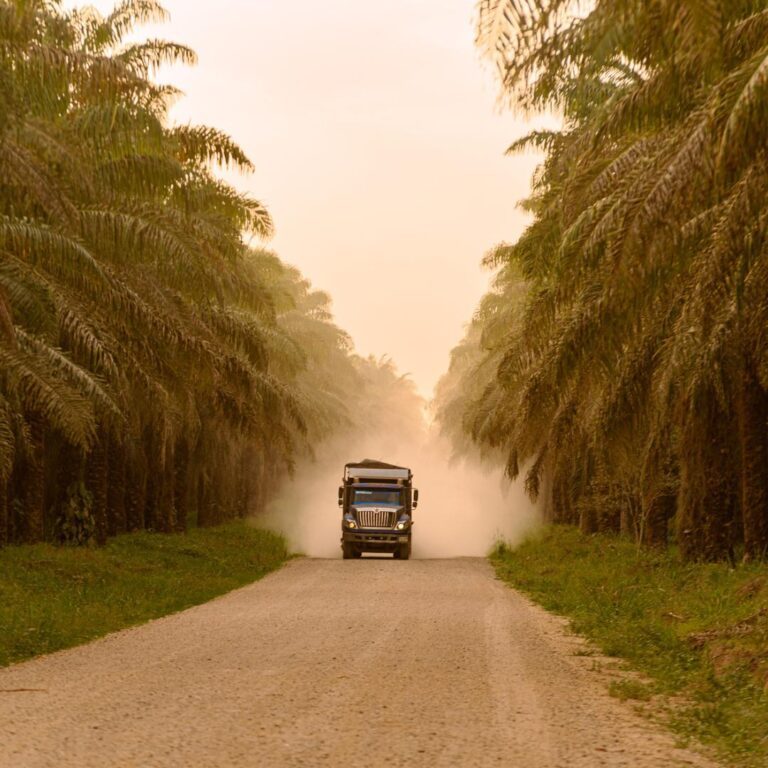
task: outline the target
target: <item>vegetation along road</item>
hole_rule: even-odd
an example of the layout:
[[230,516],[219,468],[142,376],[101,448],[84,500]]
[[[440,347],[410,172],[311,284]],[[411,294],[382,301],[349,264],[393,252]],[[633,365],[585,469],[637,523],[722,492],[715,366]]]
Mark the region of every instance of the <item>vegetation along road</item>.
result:
[[0,748],[0,764],[30,767],[105,766],[410,765],[460,766],[504,764],[529,767],[710,765],[704,759],[674,746],[673,738],[634,713],[629,706],[608,696],[591,659],[578,652],[580,641],[564,632],[561,622],[495,580],[489,564],[478,559],[395,562],[374,559],[354,560],[295,560],[278,573],[212,602],[93,643],[0,671],[0,721],[6,725]]

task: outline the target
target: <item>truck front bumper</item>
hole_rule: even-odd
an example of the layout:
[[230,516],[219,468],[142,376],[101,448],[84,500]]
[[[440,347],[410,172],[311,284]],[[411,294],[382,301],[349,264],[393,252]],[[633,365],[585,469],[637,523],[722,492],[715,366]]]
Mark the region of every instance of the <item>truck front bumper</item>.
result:
[[409,543],[411,536],[410,531],[372,530],[374,529],[354,529],[342,531],[342,542],[356,545],[362,549],[367,550],[392,551],[401,545]]

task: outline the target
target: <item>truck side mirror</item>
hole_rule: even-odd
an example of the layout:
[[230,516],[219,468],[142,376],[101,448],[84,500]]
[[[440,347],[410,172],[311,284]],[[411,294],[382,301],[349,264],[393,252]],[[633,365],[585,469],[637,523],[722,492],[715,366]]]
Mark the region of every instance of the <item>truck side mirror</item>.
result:
[[418,504],[419,497],[419,493],[418,489],[414,489],[413,494],[413,502],[412,506],[414,509],[417,508]]
[[338,490],[338,504],[339,506],[343,506],[344,487],[339,487]]

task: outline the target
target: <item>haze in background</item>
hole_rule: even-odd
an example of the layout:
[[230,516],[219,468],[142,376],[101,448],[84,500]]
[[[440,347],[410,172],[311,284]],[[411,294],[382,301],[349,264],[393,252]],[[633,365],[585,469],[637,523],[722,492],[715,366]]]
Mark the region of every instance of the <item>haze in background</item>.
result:
[[362,366],[360,395],[350,403],[350,423],[331,439],[318,444],[314,457],[301,457],[292,478],[286,478],[264,513],[256,517],[256,524],[284,533],[292,550],[316,557],[340,557],[340,511],[337,505],[337,492],[346,463],[376,458],[413,469],[415,486],[420,492],[419,506],[414,513],[413,556],[418,557],[484,556],[498,539],[513,545],[518,543],[540,522],[538,507],[525,496],[522,480],[510,484],[499,465],[484,467],[475,459],[452,460],[452,447],[439,436],[437,425],[427,425],[424,415],[424,402],[414,390],[414,384],[388,366]]
[[[483,253],[498,241],[516,239],[525,220],[514,204],[527,193],[535,157],[502,158],[505,148],[528,128],[510,115],[496,112],[496,86],[473,46],[475,0],[389,0],[383,4],[358,0],[216,0],[163,0],[172,21],[141,33],[185,43],[199,54],[199,66],[162,72],[161,77],[186,91],[173,113],[174,121],[209,123],[232,134],[258,166],[255,176],[234,181],[270,206],[278,232],[270,246],[333,296],[337,322],[351,334],[360,354],[391,355],[401,370],[412,375],[421,393],[428,398],[489,279],[478,265]],[[115,3],[99,0],[89,3],[106,13]]]
[[419,507],[414,511],[413,556],[417,558],[436,558],[462,556],[486,556],[496,541],[503,541],[512,546],[518,544],[540,524],[539,508],[525,496],[522,480],[509,484],[500,468],[485,467],[471,460],[451,460],[451,449],[436,433],[435,428],[425,428],[422,421],[416,420],[413,430],[395,431],[379,427],[347,436],[323,445],[321,454],[313,461],[302,462],[294,476],[268,506],[266,514],[258,517],[258,524],[280,532],[285,536],[292,551],[315,557],[340,557],[341,513],[336,502],[345,462],[384,457],[387,461],[414,469],[414,486],[420,490]]

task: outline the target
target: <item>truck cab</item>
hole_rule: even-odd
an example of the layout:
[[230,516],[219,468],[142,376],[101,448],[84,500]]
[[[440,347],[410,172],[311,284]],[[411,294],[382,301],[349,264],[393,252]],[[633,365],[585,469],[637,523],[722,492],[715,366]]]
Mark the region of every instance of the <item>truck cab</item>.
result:
[[344,559],[359,558],[365,552],[392,553],[395,559],[409,559],[411,552],[413,511],[418,505],[418,490],[413,488],[413,474],[410,469],[374,460],[366,459],[359,462],[352,462],[345,465],[342,485],[339,489],[338,503],[342,509],[341,532],[341,546]]

